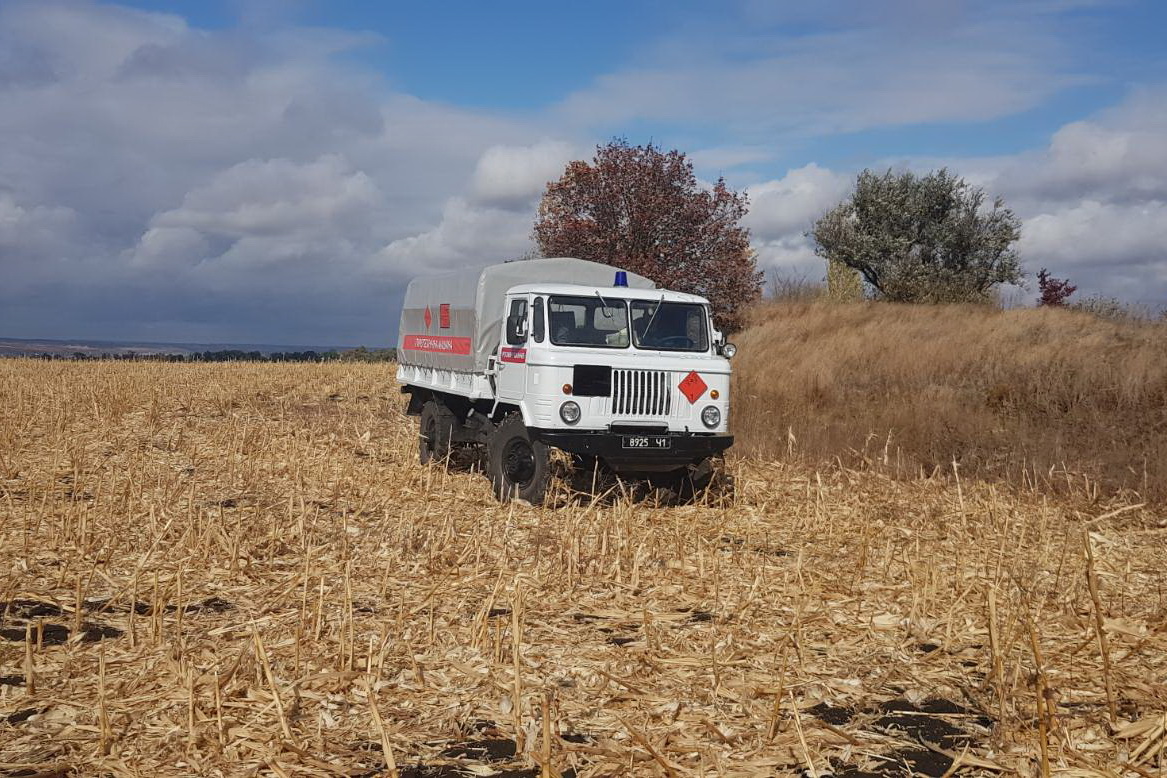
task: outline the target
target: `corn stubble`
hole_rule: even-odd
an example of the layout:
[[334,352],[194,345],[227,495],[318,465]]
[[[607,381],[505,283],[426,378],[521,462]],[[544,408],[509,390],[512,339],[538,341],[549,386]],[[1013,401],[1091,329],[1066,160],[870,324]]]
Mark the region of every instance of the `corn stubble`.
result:
[[271,365],[69,364],[8,360],[0,369],[0,775],[454,775],[458,774],[609,775],[907,774],[1163,774],[1167,677],[1164,526],[1152,510],[1115,503],[1080,512],[1078,503],[965,480],[894,480],[882,474],[736,458],[734,498],[668,509],[643,502],[560,497],[557,509],[497,504],[480,474],[417,465],[415,424],[404,417],[390,367],[378,365]]

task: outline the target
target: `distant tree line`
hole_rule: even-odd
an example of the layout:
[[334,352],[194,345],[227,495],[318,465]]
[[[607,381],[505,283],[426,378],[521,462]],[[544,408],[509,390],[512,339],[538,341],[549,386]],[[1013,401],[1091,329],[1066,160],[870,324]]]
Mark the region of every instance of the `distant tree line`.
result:
[[71,354],[42,352],[23,356],[44,360],[166,362],[176,363],[213,362],[389,362],[396,361],[396,349],[369,349],[363,346],[354,349],[319,351],[313,350],[265,353],[256,350],[248,351],[233,349],[187,353],[155,353],[147,354],[127,352],[106,352],[96,353],[76,351]]
[[234,349],[215,351],[207,351],[190,354],[185,361],[199,362],[310,362],[334,361],[340,359],[340,354],[335,351],[318,352],[313,350],[290,352],[273,352],[266,355],[258,351],[245,351]]
[[363,346],[341,352],[339,357],[341,361],[352,362],[397,362],[397,348],[369,349]]

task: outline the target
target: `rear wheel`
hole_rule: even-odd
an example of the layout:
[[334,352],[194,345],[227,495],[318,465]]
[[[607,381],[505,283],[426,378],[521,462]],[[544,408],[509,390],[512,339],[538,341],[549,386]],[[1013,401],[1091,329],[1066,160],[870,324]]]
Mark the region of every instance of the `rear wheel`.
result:
[[453,416],[445,406],[436,400],[429,400],[424,405],[421,412],[419,426],[419,461],[424,465],[434,461],[443,461],[449,455]]
[[491,435],[489,442],[489,471],[495,495],[499,500],[508,501],[516,497],[535,505],[541,504],[544,498],[550,474],[550,466],[548,446],[532,438],[519,415],[511,415],[506,418]]

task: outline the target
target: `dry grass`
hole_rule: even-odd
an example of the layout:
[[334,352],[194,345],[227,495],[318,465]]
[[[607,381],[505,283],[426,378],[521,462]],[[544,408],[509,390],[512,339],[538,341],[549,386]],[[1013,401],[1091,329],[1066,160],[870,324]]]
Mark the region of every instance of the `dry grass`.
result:
[[876,465],[898,475],[951,470],[954,459],[966,477],[987,477],[1095,495],[1131,490],[1153,499],[1167,498],[1167,324],[1106,321],[1080,312],[1052,309],[997,310],[981,306],[912,306],[881,303],[845,304],[774,304],[757,312],[754,325],[737,338],[741,354],[735,362],[735,412],[740,445],[760,456],[793,456],[815,466],[836,461],[851,467]]
[[[1098,505],[1090,516],[1042,495],[938,480],[895,481],[878,474],[736,459],[737,495],[732,505],[660,509],[625,501],[544,510],[494,503],[481,476],[416,465],[414,426],[403,417],[389,366],[64,364],[0,361],[0,571],[0,775],[367,775],[438,776],[500,772],[506,775],[744,775],[907,770],[975,774],[1036,773],[1044,762],[1061,775],[1163,775],[1167,655],[1163,520],[1147,510]],[[1091,597],[1084,542],[1088,530],[1097,600]],[[503,762],[458,744],[483,740]]]

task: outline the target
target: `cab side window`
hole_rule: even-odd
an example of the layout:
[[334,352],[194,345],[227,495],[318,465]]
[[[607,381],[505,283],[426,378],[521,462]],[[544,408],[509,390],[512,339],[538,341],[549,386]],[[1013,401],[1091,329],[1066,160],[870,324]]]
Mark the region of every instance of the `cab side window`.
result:
[[544,342],[545,334],[544,301],[542,297],[536,297],[533,303],[533,313],[532,336],[536,342],[540,343]]
[[508,345],[521,345],[526,342],[527,300],[523,299],[516,299],[511,302],[510,309],[506,321],[506,340]]

